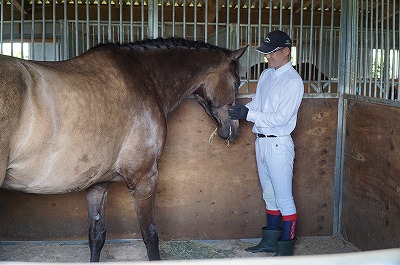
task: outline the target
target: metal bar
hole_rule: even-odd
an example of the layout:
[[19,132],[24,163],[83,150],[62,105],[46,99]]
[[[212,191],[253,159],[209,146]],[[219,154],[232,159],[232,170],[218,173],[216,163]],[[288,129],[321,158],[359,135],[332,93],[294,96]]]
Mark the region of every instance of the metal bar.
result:
[[[327,61],[332,62],[333,60],[333,49],[334,45],[333,38],[333,34],[334,16],[334,8],[335,10],[334,4],[334,0],[331,0],[331,11],[330,30],[329,37],[330,35],[329,52],[329,60]],[[328,77],[329,81],[328,88],[328,93],[331,93],[332,85],[332,76],[333,76],[332,72],[333,70],[332,63],[329,63],[328,66]]]
[[374,69],[374,97],[377,97],[377,79],[378,71],[377,73],[378,65],[378,61],[377,63],[378,57],[378,10],[379,12],[378,4],[378,0],[376,0],[375,7],[375,12],[376,10],[375,17],[375,48]]
[[[385,77],[383,91],[383,97],[388,100],[389,84],[389,77],[390,71],[389,67],[390,61],[390,41],[389,20],[389,0],[386,0],[386,31],[384,29],[382,32],[385,36],[386,34],[386,39],[384,43],[384,47],[383,47],[385,52],[384,63],[385,64],[384,69]],[[382,12],[384,12],[383,8],[385,5],[382,5]],[[383,22],[382,20],[382,27],[384,27]]]
[[297,61],[299,65],[298,69],[297,69],[300,74],[302,71],[302,66],[303,58],[302,60],[303,50],[303,28],[304,10],[304,0],[301,0],[300,11],[300,25],[299,40],[298,55],[298,59]]
[[230,39],[229,41],[230,35],[230,29],[229,24],[230,20],[229,22],[230,17],[229,15],[230,13],[229,0],[227,0],[226,3],[226,40],[225,47],[228,48],[229,48]]
[[373,92],[372,89],[372,72],[373,66],[372,68],[373,60],[372,56],[373,44],[373,0],[371,0],[369,6],[369,10],[370,15],[368,16],[369,18],[369,23],[368,21],[369,27],[369,32],[366,36],[366,39],[368,39],[367,44],[368,42],[368,48],[366,51],[367,61],[368,69],[367,67],[368,75],[368,86],[367,84],[368,90],[367,95],[371,97]]
[[215,45],[218,46],[218,36],[219,38],[218,34],[219,28],[218,30],[219,20],[219,0],[214,0],[216,1],[215,4],[215,11],[216,15],[215,20],[216,21],[215,24]]
[[[119,0],[119,41],[120,43],[124,43],[124,39],[123,22],[123,0]],[[87,1],[89,0],[85,0]]]
[[64,18],[62,23],[63,27],[62,31],[63,37],[62,43],[64,48],[62,50],[62,57],[64,60],[69,58],[68,51],[69,51],[68,42],[68,34],[67,15],[67,0],[64,0],[63,10]]
[[[57,58],[57,45],[56,38],[57,40],[56,33],[56,0],[53,0],[52,3],[52,35],[53,51],[53,55],[54,61],[57,61],[61,58]],[[25,1],[22,1],[22,5],[24,2]]]
[[153,38],[154,32],[154,0],[149,0],[147,1],[148,11],[148,24],[147,35],[149,38]]
[[[396,11],[398,15],[397,24],[398,22],[398,38],[399,42],[398,47],[399,45],[398,54],[398,58],[397,63],[398,61],[397,70],[397,88],[398,96],[397,100],[400,100],[400,3],[398,6],[398,10]],[[392,9],[395,10],[395,8]],[[392,0],[395,1],[397,0]],[[394,29],[395,31],[395,26]]]
[[45,0],[42,0],[42,47],[43,55],[42,60],[46,61],[46,49],[45,45],[46,41],[46,31],[45,10],[46,10],[45,5]]
[[153,24],[153,33],[152,37],[155,38],[159,37],[158,36],[158,0],[154,0],[153,11],[153,19],[154,23]]
[[90,26],[89,19],[90,21],[89,4],[90,0],[86,0],[85,6],[86,16],[85,26],[86,38],[86,46],[83,46],[84,51],[88,51],[91,46],[90,41]]
[[[24,58],[24,47],[23,49],[24,41],[24,15],[26,11],[25,10],[25,1],[21,1],[21,10],[20,14],[21,22],[20,30],[21,36],[20,34],[21,51],[21,58]],[[1,40],[0,42],[1,44]]]
[[14,25],[14,0],[11,0],[11,23],[10,28],[11,32],[10,36],[11,56],[14,56]]
[[369,2],[370,1],[366,0],[365,7],[365,24],[364,29],[365,27],[364,36],[364,50],[362,49],[360,50],[364,52],[363,53],[364,61],[363,59],[364,65],[363,64],[364,71],[363,90],[363,95],[368,95],[367,92],[367,79],[369,74],[368,67],[368,59],[369,61],[368,54],[368,48],[369,50],[368,43],[368,37],[369,31],[368,27],[369,11]]
[[85,43],[87,43],[85,37],[85,23],[80,21],[79,24],[80,22],[81,30],[81,46],[80,53],[83,53],[85,50]]
[[31,15],[32,19],[31,20],[31,48],[30,59],[33,60],[35,59],[35,51],[34,47],[35,35],[35,24],[34,26],[35,20],[35,0],[32,0],[32,6]]
[[280,20],[279,18],[279,30],[282,30],[282,26],[283,14],[283,0],[280,0],[279,16]]
[[97,0],[97,40],[98,44],[101,43],[101,26],[100,22],[101,18],[100,7],[100,1],[102,0]]
[[133,0],[131,0],[130,5],[129,11],[130,13],[129,18],[130,16],[130,42],[133,42],[134,40],[134,35],[133,28],[134,30],[133,23],[133,4],[134,6]]
[[[247,28],[248,28],[247,32],[247,36],[246,40],[247,44],[251,43],[252,32],[251,27],[251,0],[248,0],[247,17]],[[249,54],[247,53],[246,53],[247,55]],[[248,57],[247,59],[249,59]]]
[[373,75],[373,35],[374,37],[373,32],[374,18],[373,20],[374,14],[374,0],[371,0],[371,6],[370,25],[370,42],[369,46],[370,48],[369,52],[368,52],[371,63],[370,62],[369,75],[369,91],[368,95],[372,97],[373,91],[372,81]]
[[309,33],[310,38],[309,49],[309,53],[308,51],[309,56],[308,63],[309,61],[308,70],[308,91],[310,94],[311,90],[311,77],[313,58],[313,54],[311,53],[313,50],[313,43],[314,25],[314,1],[311,1],[311,11],[310,30],[310,35]]
[[[365,68],[361,66],[363,66],[363,60],[366,59],[361,56],[358,57],[358,62],[357,77],[358,77],[356,82],[358,83],[354,92],[354,93],[359,95],[363,94],[363,92],[361,88],[363,83],[365,72]],[[365,49],[364,44],[364,42],[362,41],[364,33],[364,23],[363,23],[365,15],[364,14],[364,0],[363,0],[359,3],[361,3],[360,10],[360,19],[361,19],[359,27],[360,36],[361,40],[359,44],[360,46],[360,51],[362,51]]]
[[4,1],[7,1],[5,0],[0,0],[0,32],[0,53],[3,54],[3,40],[4,24]]
[[270,0],[269,7],[269,30],[268,30],[269,32],[272,31],[272,16],[273,4],[272,0]]
[[[111,9],[111,0],[108,0],[108,24],[107,33],[108,31],[107,40],[109,42],[113,42],[112,33],[111,16],[112,16]],[[142,2],[143,4],[143,1]]]
[[196,42],[197,38],[197,0],[194,0],[194,27],[193,36],[194,34],[193,38]]
[[74,0],[75,20],[75,39],[75,54],[72,56],[78,56],[79,54],[79,27],[78,21],[79,17],[78,10],[78,0]]
[[354,62],[354,50],[357,49],[357,18],[353,15],[358,13],[358,7],[357,2],[355,0],[351,1],[342,1],[340,20],[340,36],[339,65],[344,66],[339,68],[339,77],[340,75],[339,84],[338,119],[336,150],[335,177],[334,182],[334,210],[333,233],[343,232],[344,228],[341,220],[342,218],[342,207],[343,187],[344,151],[346,123],[346,116],[347,102],[344,97],[345,93],[351,90],[349,86],[355,83],[351,81],[355,79]]
[[391,99],[394,100],[395,98],[395,84],[394,79],[395,81],[395,76],[396,58],[397,60],[396,51],[396,46],[395,31],[396,27],[395,14],[395,1],[393,0],[392,3],[392,54],[391,59],[392,57],[392,64],[391,62],[392,69],[391,88],[390,92],[391,94]]
[[[206,0],[205,3],[205,24],[204,29],[205,33],[204,31],[205,42],[208,42],[208,0]],[[239,1],[241,0],[237,0]]]
[[[262,0],[259,0],[258,19],[258,27],[257,42],[257,46],[260,46],[262,42],[262,38],[265,37],[261,35],[261,31],[262,13]],[[256,78],[257,80],[261,73],[261,64],[264,64],[264,59],[262,63],[258,62],[257,73],[255,80]],[[262,58],[263,56],[259,53],[257,53],[257,56]],[[251,75],[248,75],[247,81],[249,80],[249,76]]]
[[161,26],[161,37],[164,37],[165,33],[165,28],[164,13],[164,4],[165,6],[164,0],[161,0],[161,24],[160,22]]
[[175,36],[175,0],[172,0],[172,36]]
[[[251,0],[248,0],[247,9],[247,29],[248,27],[247,33],[246,44],[251,44],[252,31],[251,22]],[[249,66],[250,66],[250,54],[248,51],[246,54],[246,65]]]
[[[380,55],[381,55],[379,60],[380,78],[380,84],[379,97],[382,98],[383,98],[384,93],[383,92],[384,83],[383,85],[384,79],[383,80],[384,75],[384,64],[383,66],[384,61],[381,59],[384,54],[384,29],[383,25],[384,25],[383,21],[384,13],[384,9],[382,8],[380,9],[381,13],[380,30]],[[383,7],[384,0],[381,0],[381,6]]]
[[[357,69],[359,69],[359,60],[356,58],[359,58],[359,46],[358,48],[359,40],[358,42],[359,36],[358,32],[359,24],[359,18],[360,14],[358,10],[359,9],[354,9],[357,10],[356,14],[352,20],[351,21],[353,30],[354,28],[356,32],[352,32],[354,36],[353,35],[352,41],[356,42],[355,43],[351,43],[352,45],[352,61],[355,65],[350,69],[354,71],[354,74],[351,75],[352,79],[350,81],[354,83],[350,86],[351,90],[351,93],[355,94],[356,93],[358,77],[357,74]],[[356,48],[353,47],[356,46]],[[357,5],[358,7],[358,2]]]
[[[320,24],[319,41],[318,60],[317,65],[320,66],[322,65],[322,59],[323,41],[323,36],[324,18],[324,8],[325,8],[324,4],[324,0],[321,0],[321,11],[320,20],[321,20]],[[318,91],[316,92],[320,93],[322,92],[321,75],[319,72],[317,77],[318,83]],[[321,67],[318,68],[321,69]]]
[[183,38],[186,38],[186,25],[187,27],[186,22],[186,0],[183,0],[183,36],[182,34]]
[[238,0],[237,5],[237,23],[236,21],[237,28],[236,30],[237,34],[236,43],[236,47],[234,48],[239,48],[240,46],[240,38],[241,34],[240,21],[241,16],[240,12],[241,8],[240,0]]
[[292,30],[293,32],[293,11],[294,13],[293,8],[294,0],[291,0],[290,3],[290,15],[289,30],[289,34],[292,39],[293,42]]
[[145,38],[144,23],[144,1],[142,0],[141,3],[141,39],[144,39]]

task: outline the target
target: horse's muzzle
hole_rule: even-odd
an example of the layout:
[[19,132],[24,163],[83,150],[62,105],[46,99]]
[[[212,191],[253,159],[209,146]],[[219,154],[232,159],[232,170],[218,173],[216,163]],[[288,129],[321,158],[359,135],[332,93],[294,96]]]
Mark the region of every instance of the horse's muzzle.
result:
[[218,128],[217,133],[220,137],[228,141],[234,141],[236,138],[239,132],[239,121],[237,120],[231,120],[230,123],[225,125]]

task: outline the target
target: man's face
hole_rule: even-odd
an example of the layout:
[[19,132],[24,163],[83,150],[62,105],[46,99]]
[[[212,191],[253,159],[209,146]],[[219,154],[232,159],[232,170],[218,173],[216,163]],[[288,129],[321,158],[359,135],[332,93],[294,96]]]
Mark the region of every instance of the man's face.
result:
[[277,69],[285,64],[289,61],[290,50],[288,47],[285,47],[281,48],[272,53],[263,55],[268,62],[268,66]]

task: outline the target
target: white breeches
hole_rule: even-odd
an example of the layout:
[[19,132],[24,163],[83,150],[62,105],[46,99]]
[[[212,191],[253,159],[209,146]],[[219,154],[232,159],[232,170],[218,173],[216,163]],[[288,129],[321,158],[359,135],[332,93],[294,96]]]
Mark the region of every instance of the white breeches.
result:
[[284,216],[291,215],[296,213],[296,209],[292,193],[292,184],[294,155],[294,144],[292,138],[289,136],[282,136],[284,137],[268,138],[257,138],[255,143],[256,151],[256,157],[259,177],[263,193],[263,198],[266,205],[266,209],[271,210],[280,210],[283,217]]

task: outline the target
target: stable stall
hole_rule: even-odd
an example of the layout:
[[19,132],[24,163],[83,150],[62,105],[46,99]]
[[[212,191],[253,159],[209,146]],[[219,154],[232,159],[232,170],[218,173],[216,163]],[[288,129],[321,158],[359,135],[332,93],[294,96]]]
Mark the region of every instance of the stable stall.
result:
[[[183,0],[86,0],[0,0],[0,53],[32,60],[59,61],[75,57],[99,43],[110,42],[132,42],[140,39],[177,36],[207,42],[217,46],[235,49],[246,45],[250,47],[240,61],[242,67],[239,100],[244,103],[249,101],[255,91],[259,75],[267,66],[255,49],[271,29],[283,29],[293,38],[292,63],[304,79],[305,95],[299,112],[298,123],[293,135],[296,147],[293,189],[299,216],[298,237],[339,235],[362,251],[400,248],[400,139],[400,126],[396,119],[400,114],[398,94],[400,67],[400,5],[395,1],[339,0],[281,1]],[[238,139],[228,145],[225,141],[212,136],[215,126],[192,97],[172,113],[168,120],[168,137],[160,165],[158,192],[156,200],[156,214],[161,240],[212,240],[256,238],[264,222],[264,208],[258,179],[254,150],[254,138],[250,123],[242,122]],[[87,213],[84,191],[62,195],[42,195],[24,194],[0,190],[0,245],[21,241],[78,241],[87,239]],[[115,184],[109,193],[107,205],[107,227],[108,239],[129,239],[141,237],[131,198],[122,184]]]

